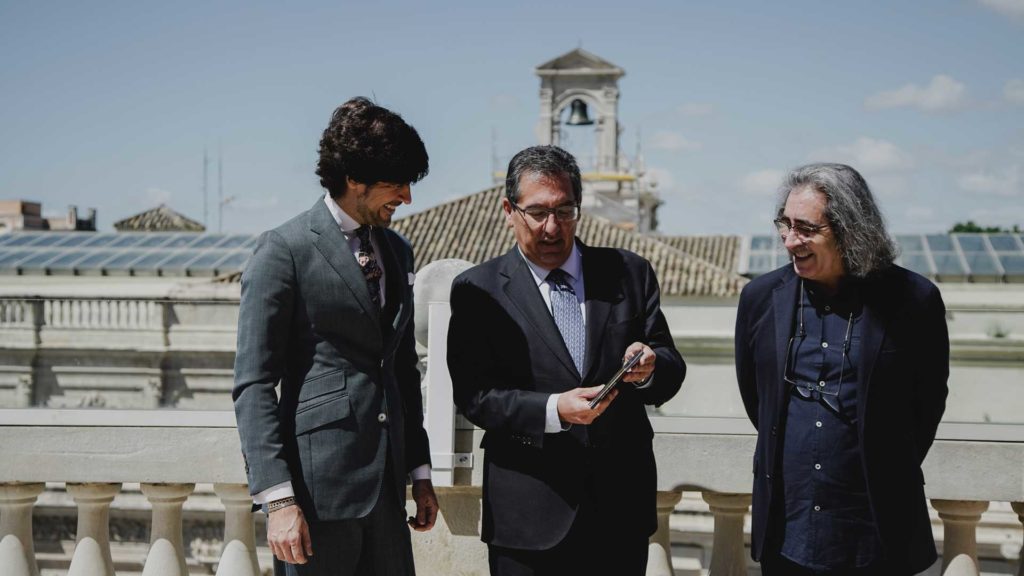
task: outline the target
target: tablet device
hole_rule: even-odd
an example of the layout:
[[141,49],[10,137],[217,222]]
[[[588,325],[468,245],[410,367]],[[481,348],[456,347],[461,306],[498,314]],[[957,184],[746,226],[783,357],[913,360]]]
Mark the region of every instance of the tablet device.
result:
[[590,401],[589,408],[594,409],[597,404],[607,396],[622,379],[629,369],[635,366],[640,360],[642,356],[642,351],[633,355],[622,367],[604,386],[597,396]]

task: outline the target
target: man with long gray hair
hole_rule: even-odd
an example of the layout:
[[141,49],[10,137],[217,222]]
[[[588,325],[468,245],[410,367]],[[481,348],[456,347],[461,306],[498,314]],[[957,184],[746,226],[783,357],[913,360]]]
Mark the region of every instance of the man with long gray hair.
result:
[[921,465],[932,443],[946,403],[949,347],[944,305],[938,288],[925,278],[893,263],[897,253],[867,183],[853,168],[839,164],[813,164],[792,170],[781,188],[774,223],[792,262],[751,282],[741,294],[735,333],[736,368],[740,392],[748,415],[759,433],[754,457],[752,555],[767,576],[813,574],[915,574],[929,567],[937,559],[924,492]]

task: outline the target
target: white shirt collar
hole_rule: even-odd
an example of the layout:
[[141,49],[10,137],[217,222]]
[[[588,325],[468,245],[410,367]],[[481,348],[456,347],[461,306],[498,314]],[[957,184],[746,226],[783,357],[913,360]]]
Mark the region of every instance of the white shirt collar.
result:
[[[578,245],[574,239],[573,248],[568,258],[559,268],[564,271],[572,277],[573,281],[578,282],[582,281],[582,260]],[[545,282],[550,271],[534,263],[525,257],[521,249],[516,245],[520,255],[529,268],[538,286]]]
[[355,230],[361,226],[358,222],[344,211],[340,207],[328,193],[324,195],[324,200],[332,216],[343,232],[347,235],[351,235]]

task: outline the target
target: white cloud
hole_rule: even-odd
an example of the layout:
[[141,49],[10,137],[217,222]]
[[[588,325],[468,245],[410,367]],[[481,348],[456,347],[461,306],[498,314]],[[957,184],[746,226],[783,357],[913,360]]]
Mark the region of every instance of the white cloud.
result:
[[740,191],[745,194],[759,196],[769,196],[775,192],[779,187],[785,175],[785,171],[774,169],[765,169],[752,172],[747,174],[738,181],[737,186]]
[[933,77],[928,85],[923,87],[913,84],[908,84],[900,88],[889,91],[884,91],[866,98],[864,105],[867,110],[876,110],[905,107],[916,108],[926,112],[933,112],[950,111],[963,107],[966,102],[966,86],[962,83],[949,76],[940,74]]
[[153,205],[168,204],[172,196],[171,192],[155,187],[147,188],[144,193],[147,203]]
[[694,151],[701,150],[704,146],[699,142],[693,141],[686,138],[677,132],[667,131],[660,131],[655,133],[649,141],[649,146],[653,149],[657,150],[678,151]]
[[905,171],[913,166],[913,162],[910,156],[893,143],[885,140],[864,137],[860,137],[852,143],[823,149],[813,153],[808,157],[811,161],[834,162],[845,163],[862,172],[878,174]]
[[997,12],[1005,16],[1018,19],[1024,19],[1024,0],[977,0],[979,4]]
[[714,105],[710,103],[696,102],[691,102],[680,105],[677,110],[681,114],[685,116],[696,117],[711,115],[715,110]]
[[1005,100],[1013,104],[1024,105],[1024,80],[1020,79],[1012,79],[1007,81],[1004,87],[1003,94]]
[[1022,190],[1021,169],[1020,165],[1013,165],[999,171],[983,170],[961,175],[957,180],[957,184],[961,189],[971,193],[1010,197],[1022,195]]

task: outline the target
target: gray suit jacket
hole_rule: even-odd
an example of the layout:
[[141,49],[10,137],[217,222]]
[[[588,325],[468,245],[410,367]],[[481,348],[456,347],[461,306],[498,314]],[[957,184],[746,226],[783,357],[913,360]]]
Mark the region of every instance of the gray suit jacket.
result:
[[403,502],[407,472],[429,461],[428,440],[422,424],[422,403],[413,332],[412,249],[396,232],[380,228],[374,230],[386,279],[386,307],[379,312],[371,302],[365,279],[338,225],[321,198],[307,212],[262,235],[243,274],[233,399],[251,493],[256,494],[279,483],[291,481],[302,510],[311,520],[337,520],[363,517],[371,511],[382,488],[394,490]]

